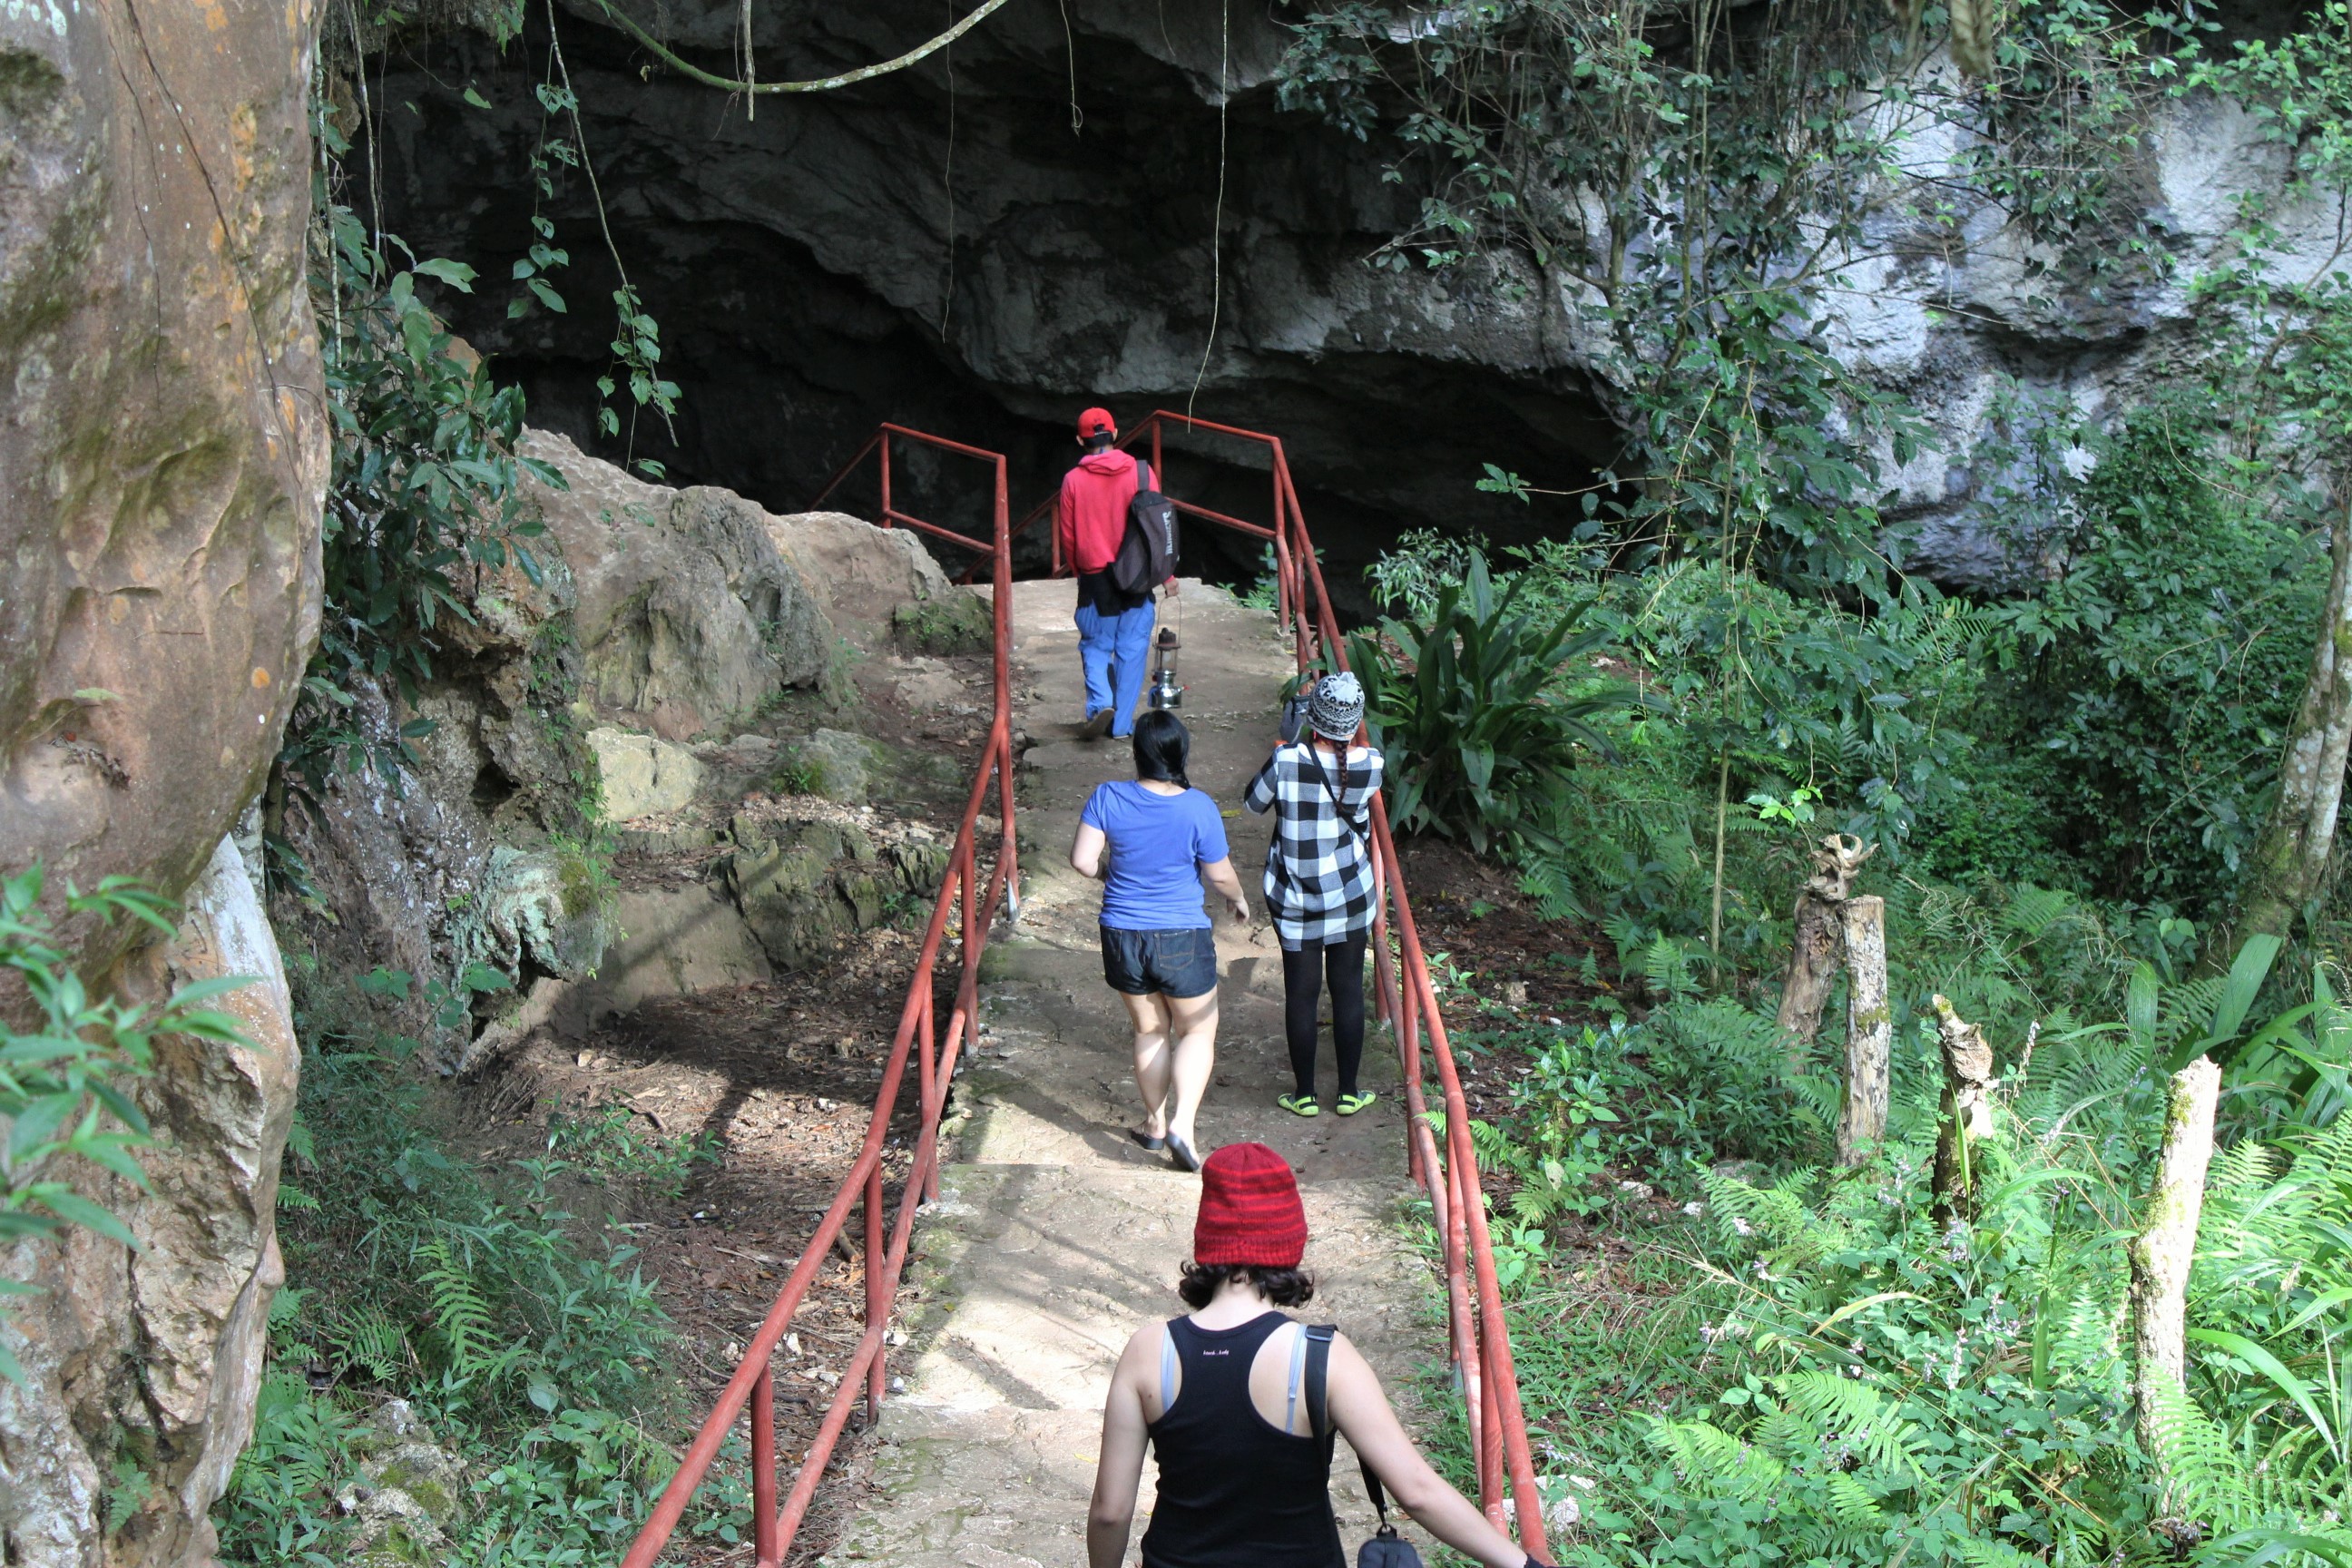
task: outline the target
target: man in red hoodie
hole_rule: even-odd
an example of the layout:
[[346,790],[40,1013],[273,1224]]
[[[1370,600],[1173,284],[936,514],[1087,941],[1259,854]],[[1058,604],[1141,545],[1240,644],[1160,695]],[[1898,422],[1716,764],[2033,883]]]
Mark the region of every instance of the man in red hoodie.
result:
[[1077,575],[1076,623],[1080,637],[1087,715],[1081,736],[1090,739],[1129,736],[1144,680],[1156,614],[1149,590],[1139,602],[1113,586],[1108,570],[1124,537],[1130,501],[1150,478],[1148,468],[1114,446],[1118,427],[1108,410],[1091,406],[1079,416],[1076,437],[1085,455],[1065,477],[1058,498],[1056,521],[1062,557]]

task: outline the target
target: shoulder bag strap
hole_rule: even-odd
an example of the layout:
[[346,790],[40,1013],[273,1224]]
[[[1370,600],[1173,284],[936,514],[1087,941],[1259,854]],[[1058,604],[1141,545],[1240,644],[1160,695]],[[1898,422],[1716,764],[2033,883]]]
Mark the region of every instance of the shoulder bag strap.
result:
[[[1306,1363],[1304,1378],[1310,1418],[1310,1430],[1320,1438],[1333,1433],[1328,1409],[1328,1382],[1329,1353],[1337,1325],[1326,1324],[1306,1327]],[[1367,1494],[1379,1514],[1381,1534],[1391,1533],[1384,1489],[1368,1462],[1359,1454],[1359,1463]]]
[[1321,761],[1318,748],[1311,740],[1304,742],[1304,749],[1324,792],[1333,804],[1335,816],[1360,840],[1360,847],[1369,852],[1368,826],[1348,813],[1346,804],[1334,785]]

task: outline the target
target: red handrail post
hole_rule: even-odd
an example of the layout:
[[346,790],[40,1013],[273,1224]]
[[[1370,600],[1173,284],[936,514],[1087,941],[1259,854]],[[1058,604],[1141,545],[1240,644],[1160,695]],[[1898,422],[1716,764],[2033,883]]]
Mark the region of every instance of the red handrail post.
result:
[[995,551],[992,614],[995,645],[992,671],[998,731],[992,738],[996,744],[1002,831],[999,856],[1006,868],[1005,895],[1012,918],[1018,920],[1021,902],[1016,810],[1013,792],[1013,707],[1009,671],[1009,651],[1013,635],[1011,620],[1012,574],[1008,472],[1002,457],[996,464],[994,505]]
[[779,1568],[782,1552],[777,1503],[777,1476],[772,1369],[761,1372],[751,1394],[753,1491],[753,1531],[757,1568]]
[[[884,1201],[881,1164],[877,1159],[867,1177],[863,1202],[866,1246],[864,1268],[866,1302],[866,1325],[869,1331],[883,1331],[887,1345],[887,1331],[891,1305],[883,1289],[885,1273]],[[878,1421],[885,1395],[885,1352],[877,1348],[867,1373],[868,1424]]]
[[[926,986],[920,1000],[918,1025],[919,1105],[928,1108],[932,1099],[936,1074],[935,1016],[935,975]],[[949,889],[943,889],[942,900],[950,895]],[[923,1201],[919,1190],[918,1201]]]
[[891,451],[890,432],[886,428],[879,435],[879,483],[881,527],[888,529],[893,526],[891,520],[894,510],[892,489]]

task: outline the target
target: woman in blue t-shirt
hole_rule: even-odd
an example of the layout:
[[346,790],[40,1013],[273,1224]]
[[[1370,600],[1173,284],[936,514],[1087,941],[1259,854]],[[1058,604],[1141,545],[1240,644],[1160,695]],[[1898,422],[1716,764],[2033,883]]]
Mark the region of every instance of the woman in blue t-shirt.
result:
[[1201,886],[1204,874],[1238,922],[1250,918],[1243,888],[1232,866],[1221,814],[1212,796],[1191,787],[1185,773],[1190,735],[1174,714],[1155,709],[1138,721],[1131,739],[1137,780],[1108,782],[1097,787],[1085,806],[1069,862],[1083,876],[1106,881],[1099,936],[1106,980],[1126,1003],[1133,1023],[1135,1071],[1145,1110],[1144,1125],[1129,1135],[1150,1151],[1166,1149],[1184,1168],[1197,1172],[1202,1163],[1194,1148],[1194,1119],[1213,1070],[1217,1013],[1215,943]]

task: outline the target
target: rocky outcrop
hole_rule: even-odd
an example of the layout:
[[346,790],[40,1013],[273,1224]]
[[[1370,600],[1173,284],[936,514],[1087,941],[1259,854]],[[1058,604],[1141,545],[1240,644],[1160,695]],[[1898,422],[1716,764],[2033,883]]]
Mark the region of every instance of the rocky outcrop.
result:
[[520,448],[564,475],[564,489],[529,481],[546,533],[533,543],[541,569],[535,579],[513,565],[482,579],[466,620],[446,627],[456,649],[445,677],[410,700],[382,688],[362,688],[350,721],[381,757],[406,757],[399,765],[338,772],[283,806],[277,829],[297,856],[308,889],[281,906],[340,966],[443,977],[461,960],[483,956],[518,979],[536,971],[562,976],[594,968],[593,935],[612,923],[562,901],[562,861],[579,862],[596,817],[621,819],[687,805],[702,782],[704,766],[671,740],[762,706],[824,674],[834,635],[814,592],[770,538],[776,520],[729,492],[644,484],[558,437],[530,431]]
[[551,537],[570,566],[574,593],[572,631],[579,651],[580,700],[601,717],[625,716],[671,741],[693,738],[719,723],[750,715],[788,687],[810,685],[824,674],[831,650],[831,628],[803,574],[781,554],[769,531],[775,520],[735,493],[705,486],[677,490],[635,479],[615,466],[589,458],[561,436],[531,430],[520,449],[565,474],[569,488],[559,491],[532,479],[528,484]]
[[0,378],[10,393],[0,439],[0,852],[9,866],[45,861],[52,889],[127,873],[174,894],[190,884],[262,782],[318,629],[320,515],[328,456],[320,362],[301,260],[311,188],[305,101],[313,26],[310,4],[214,8],[51,1],[0,6]]
[[[351,720],[385,757],[405,743],[404,763],[334,773],[310,792],[289,786],[278,823],[307,887],[284,890],[278,911],[337,973],[384,967],[451,984],[469,963],[488,964],[520,988],[479,1001],[484,1031],[444,1059],[470,1067],[544,1025],[572,1030],[653,996],[747,983],[814,960],[937,873],[931,854],[871,837],[853,810],[817,865],[805,853],[738,878],[737,797],[770,788],[861,801],[885,756],[861,737],[770,713],[791,690],[832,678],[836,642],[877,651],[911,638],[897,611],[918,609],[922,636],[967,642],[985,603],[950,583],[913,536],[834,513],[772,516],[730,492],[646,484],[557,437],[531,431],[521,448],[564,475],[564,488],[532,485],[543,525],[537,580],[512,567],[482,580],[442,679],[410,701],[364,688]],[[690,879],[631,873],[628,862],[647,856],[699,857]],[[428,1009],[422,984],[408,1002],[421,1032]],[[931,677],[960,697],[962,689],[935,659]],[[610,863],[617,826],[623,875]]]
[[769,532],[773,544],[820,592],[837,628],[858,647],[870,653],[887,642],[887,617],[874,607],[950,601],[955,593],[943,570],[915,531],[902,529],[879,529],[861,518],[834,511],[811,511],[770,519]]
[[[225,834],[261,785],[317,634],[327,432],[319,351],[302,268],[311,175],[306,103],[315,18],[309,0],[250,6],[134,5],[127,0],[0,5],[0,382],[10,393],[0,437],[0,873],[45,863],[51,896],[123,874],[185,902],[176,936],[161,943],[135,921],[69,925],[86,981],[129,1002],[157,1002],[177,984],[243,975],[255,982],[211,1004],[238,1019],[246,1045],[163,1037],[136,1092],[159,1142],[142,1156],[150,1190],[86,1168],[68,1179],[121,1217],[142,1244],[136,1253],[80,1227],[0,1251],[0,1274],[39,1293],[9,1299],[0,1330],[26,1373],[0,1389],[0,1557],[23,1568],[170,1568],[212,1562],[211,1507],[249,1434],[269,1302],[281,1276],[272,1215],[299,1065],[278,951],[245,864]],[[23,1001],[0,981],[0,1011]]]
[[671,742],[611,727],[601,727],[588,732],[587,742],[594,757],[602,790],[602,805],[606,816],[621,821],[687,809],[694,801],[707,776],[707,769],[687,749]]
[[654,998],[748,984],[820,963],[854,934],[880,923],[902,897],[934,894],[945,874],[950,845],[922,825],[889,821],[868,810],[802,797],[754,800],[718,823],[628,830],[625,871],[610,911],[619,933],[589,977],[541,980],[466,1048],[457,1070],[470,1072],[489,1063],[542,1026],[574,1037]]
[[152,1190],[144,1194],[112,1176],[76,1184],[121,1215],[142,1245],[136,1254],[79,1228],[0,1252],[0,1276],[38,1287],[40,1294],[14,1300],[1,1332],[26,1372],[24,1382],[0,1384],[0,1426],[8,1463],[0,1485],[0,1537],[9,1562],[31,1568],[121,1568],[209,1563],[215,1538],[206,1516],[250,1435],[270,1300],[283,1277],[273,1226],[280,1157],[293,1113],[299,1060],[278,950],[246,865],[231,842],[222,838],[186,899],[183,921],[169,947],[138,955],[122,984],[134,998],[228,975],[254,980],[212,1004],[237,1019],[247,1043],[230,1046],[177,1036],[158,1039],[154,1075],[140,1081],[137,1094],[160,1140],[142,1159]]

